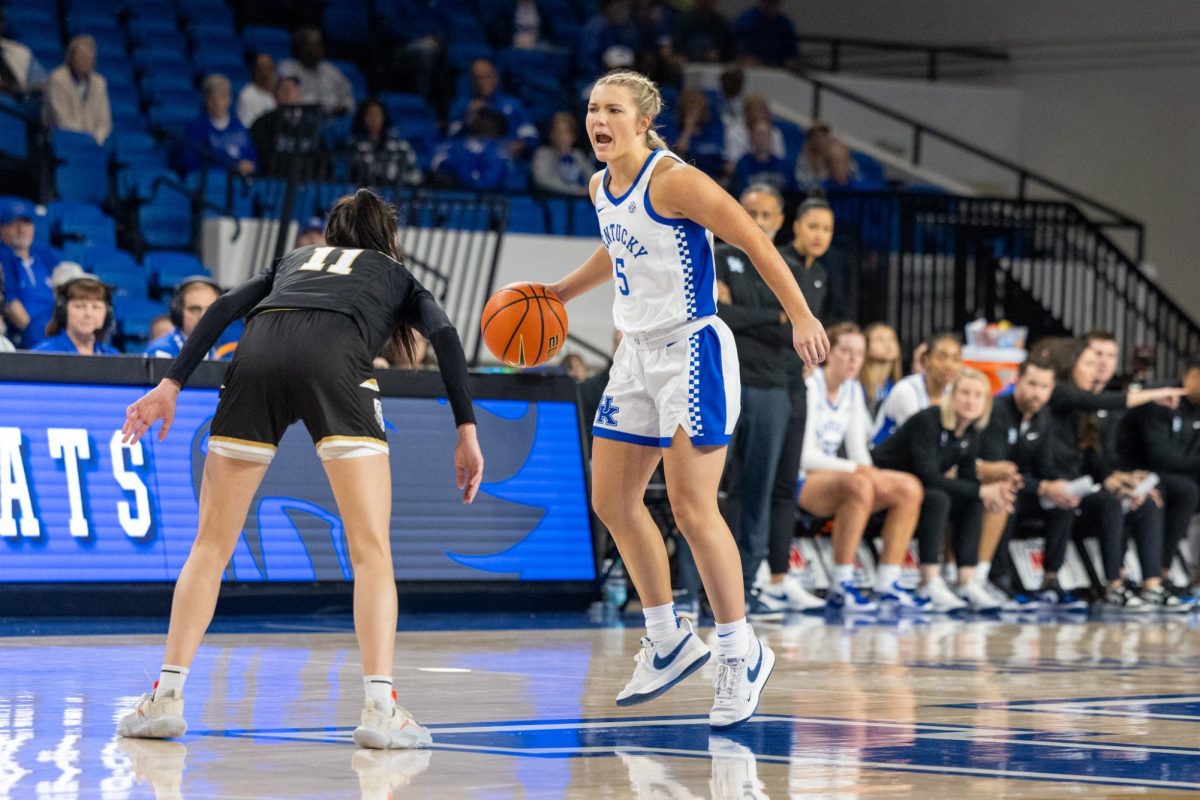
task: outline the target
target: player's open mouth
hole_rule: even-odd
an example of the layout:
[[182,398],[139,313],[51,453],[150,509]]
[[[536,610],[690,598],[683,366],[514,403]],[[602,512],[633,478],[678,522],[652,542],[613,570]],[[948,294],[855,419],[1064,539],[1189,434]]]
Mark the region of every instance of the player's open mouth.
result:
[[612,142],[612,137],[608,134],[597,132],[595,135],[595,142],[598,144],[608,144]]

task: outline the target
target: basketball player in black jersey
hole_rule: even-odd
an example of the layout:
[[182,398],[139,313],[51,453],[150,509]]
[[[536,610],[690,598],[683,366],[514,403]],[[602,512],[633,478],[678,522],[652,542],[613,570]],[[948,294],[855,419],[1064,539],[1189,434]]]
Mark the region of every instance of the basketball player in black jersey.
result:
[[468,388],[466,361],[458,334],[433,298],[404,267],[396,247],[396,211],[372,192],[365,189],[339,200],[329,215],[325,247],[302,247],[212,303],[161,383],[127,409],[124,441],[135,442],[161,419],[160,441],[168,434],[181,388],[229,322],[246,315],[247,327],[226,376],[212,424],[200,495],[199,526],[194,545],[176,583],[164,659],[159,681],[118,724],[120,736],[172,739],[185,733],[182,690],[186,674],[214,612],[223,572],[232,555],[250,505],[286,428],[302,419],[322,460],[344,524],[353,564],[355,628],[362,653],[366,701],[354,739],[358,746],[383,749],[428,746],[430,734],[396,703],[391,679],[398,604],[390,548],[391,477],[387,443],[372,360],[389,336],[410,353],[412,330],[423,333],[435,350],[459,434],[453,460],[464,504],[474,500],[484,470]]

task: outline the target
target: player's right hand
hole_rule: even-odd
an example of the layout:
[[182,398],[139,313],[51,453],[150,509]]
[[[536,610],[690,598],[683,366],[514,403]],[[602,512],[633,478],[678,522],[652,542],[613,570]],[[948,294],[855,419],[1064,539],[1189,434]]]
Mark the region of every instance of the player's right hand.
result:
[[472,424],[465,424],[458,427],[458,443],[455,449],[456,486],[463,491],[463,504],[472,504],[482,480],[484,461],[476,436],[476,426]]
[[793,322],[793,346],[800,357],[807,365],[814,366],[824,361],[829,352],[829,342],[823,326],[813,315],[809,314],[807,319]]
[[157,386],[127,408],[127,417],[122,429],[123,443],[128,444],[136,443],[155,422],[162,420],[162,425],[158,438],[159,442],[165,438],[173,422],[176,410],[176,403],[180,390],[179,384],[164,378]]

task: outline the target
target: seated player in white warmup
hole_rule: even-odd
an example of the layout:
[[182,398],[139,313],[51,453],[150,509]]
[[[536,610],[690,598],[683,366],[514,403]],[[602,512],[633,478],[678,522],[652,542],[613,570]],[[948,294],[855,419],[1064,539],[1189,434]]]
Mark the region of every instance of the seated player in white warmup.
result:
[[746,623],[739,552],[717,506],[717,487],[725,462],[725,451],[739,414],[740,392],[736,350],[729,328],[717,318],[713,233],[745,252],[779,299],[793,325],[793,344],[806,363],[820,363],[828,349],[828,340],[777,250],[740,205],[713,181],[669,152],[651,128],[663,102],[655,84],[637,72],[615,71],[598,80],[589,99],[586,129],[597,158],[608,166],[591,179],[589,190],[597,211],[603,244],[576,270],[551,287],[565,303],[610,280],[615,280],[614,323],[623,335],[595,421],[592,478],[593,506],[614,538],[643,604],[647,630],[632,678],[616,700],[627,706],[655,698],[705,664],[710,650],[674,613],[666,547],[642,499],[650,477],[662,459],[674,519],[691,546],[716,619],[718,651],[710,725],[719,730],[738,726],[753,714],[774,663],[774,654]]
[[164,661],[156,686],[118,724],[120,736],[169,739],[184,734],[183,691],[188,670],[213,615],[224,569],[231,557],[251,503],[288,425],[302,419],[313,439],[331,485],[344,526],[354,573],[354,619],[362,656],[366,699],[354,740],[360,747],[383,749],[428,746],[431,735],[395,702],[392,674],[398,600],[390,548],[391,476],[388,447],[372,359],[390,336],[410,356],[414,329],[429,339],[435,351],[459,434],[453,460],[464,503],[472,503],[482,479],[483,461],[477,441],[465,359],[458,335],[439,305],[404,267],[396,243],[396,211],[366,188],[339,200],[330,213],[326,234],[328,247],[302,247],[214,302],[190,336],[162,383],[128,408],[124,440],[135,441],[161,419],[160,440],[168,434],[182,386],[229,323],[249,313],[247,327],[226,376],[211,428],[201,490],[198,533],[175,587]]

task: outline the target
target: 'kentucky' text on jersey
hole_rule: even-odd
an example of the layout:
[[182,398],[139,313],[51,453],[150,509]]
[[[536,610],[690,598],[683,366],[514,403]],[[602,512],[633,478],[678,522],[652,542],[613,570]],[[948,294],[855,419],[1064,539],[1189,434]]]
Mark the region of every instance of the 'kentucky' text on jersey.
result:
[[716,314],[716,289],[712,234],[692,220],[662,217],[652,206],[649,189],[651,176],[660,158],[679,158],[666,150],[657,150],[650,155],[630,188],[619,198],[609,193],[607,168],[595,201],[602,241],[612,260],[617,291],[614,302],[615,326],[624,333],[641,333],[674,329],[685,323]]

